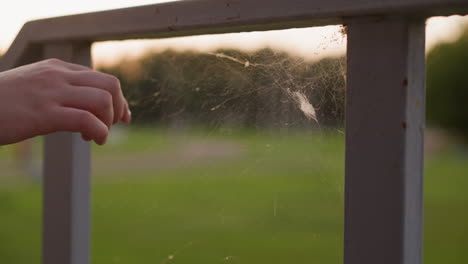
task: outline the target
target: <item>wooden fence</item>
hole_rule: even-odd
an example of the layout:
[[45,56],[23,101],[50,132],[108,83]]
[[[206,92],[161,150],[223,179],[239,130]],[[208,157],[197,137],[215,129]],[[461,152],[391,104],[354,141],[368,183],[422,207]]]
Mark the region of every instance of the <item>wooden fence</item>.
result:
[[[423,143],[425,104],[425,20],[432,15],[468,15],[468,0],[317,0],[187,0],[160,4],[32,21],[25,24],[12,45],[0,62],[0,71],[48,58],[55,58],[91,66],[91,43],[97,41],[145,38],[164,38],[181,36],[318,26],[336,24],[346,24],[348,28],[347,71],[345,203],[345,229],[344,264],[420,264],[422,243],[423,171]],[[72,133],[56,133],[45,137],[43,264],[89,264],[90,216],[90,144],[82,141],[80,135]]]

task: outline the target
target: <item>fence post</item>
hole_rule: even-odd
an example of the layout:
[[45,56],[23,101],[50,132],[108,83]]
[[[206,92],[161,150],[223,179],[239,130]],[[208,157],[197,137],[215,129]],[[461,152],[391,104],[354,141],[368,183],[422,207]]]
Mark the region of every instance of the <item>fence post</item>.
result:
[[402,17],[351,18],[348,22],[348,51],[346,125],[345,235],[345,264],[421,264],[423,170],[423,144],[425,101],[425,24],[423,19],[412,20]]
[[[46,136],[45,141],[43,212],[43,264],[89,264],[90,217],[90,144],[82,140],[80,134],[60,132]],[[44,57],[61,59],[66,61],[91,66],[90,43],[71,44],[67,43],[55,43],[44,45]]]

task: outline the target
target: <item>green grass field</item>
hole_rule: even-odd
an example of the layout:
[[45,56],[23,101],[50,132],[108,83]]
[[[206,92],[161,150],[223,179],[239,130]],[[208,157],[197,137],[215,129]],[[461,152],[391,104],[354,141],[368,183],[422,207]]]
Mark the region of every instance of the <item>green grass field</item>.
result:
[[[342,263],[343,224],[344,136],[338,133],[317,132],[261,133],[249,131],[236,132],[228,131],[221,132],[199,131],[175,134],[168,129],[131,129],[128,137],[119,143],[111,143],[103,148],[95,148],[94,155],[93,192],[92,263],[156,263],[202,264],[228,263],[259,264]],[[425,243],[424,252],[425,263],[468,263],[468,156],[454,149],[428,157],[426,169]],[[40,263],[41,207],[41,186],[34,181],[23,177],[13,180],[9,177],[0,178],[0,209],[0,263]],[[9,148],[0,149],[0,159],[7,159]]]

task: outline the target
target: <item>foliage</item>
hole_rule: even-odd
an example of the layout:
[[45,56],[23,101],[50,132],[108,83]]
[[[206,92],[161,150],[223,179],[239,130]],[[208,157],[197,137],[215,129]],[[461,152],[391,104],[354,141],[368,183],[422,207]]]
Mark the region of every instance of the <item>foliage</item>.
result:
[[207,53],[166,51],[148,55],[139,61],[126,61],[117,66],[103,70],[118,76],[121,80],[124,91],[130,102],[135,121],[147,123],[169,123],[180,122],[202,124],[212,126],[261,127],[315,127],[318,123],[302,111],[297,95],[301,94],[314,109],[320,125],[339,125],[343,123],[344,109],[344,58],[330,58],[314,63],[283,53],[279,53],[269,49],[264,49],[251,53],[230,49]]
[[429,53],[427,61],[427,91],[428,111],[427,116],[429,121],[436,125],[446,128],[460,134],[468,141],[468,110],[467,106],[468,98],[468,35],[468,27],[465,32],[456,42],[441,44],[436,47]]

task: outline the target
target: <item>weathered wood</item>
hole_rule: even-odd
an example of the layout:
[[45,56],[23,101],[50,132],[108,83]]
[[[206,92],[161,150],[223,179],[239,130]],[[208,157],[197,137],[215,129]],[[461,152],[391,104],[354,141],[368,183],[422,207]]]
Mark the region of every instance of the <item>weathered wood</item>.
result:
[[[452,14],[458,12],[468,12],[468,2],[464,0],[394,0],[380,1],[356,0],[352,1],[342,0],[258,0],[254,1],[248,0],[241,1],[223,0],[193,0],[191,1],[181,1],[138,7],[41,20],[29,24],[37,32],[42,32],[33,36],[33,41],[40,41],[70,39],[102,40],[123,38],[142,37],[146,35],[158,37],[158,33],[168,33],[172,35],[201,34],[204,30],[208,33],[232,31],[228,27],[243,26],[256,28],[260,30],[329,24],[342,24],[342,18],[351,16],[399,13],[412,13],[421,16],[447,14]],[[237,27],[235,31],[243,29]],[[270,29],[269,24],[274,24]],[[193,30],[197,33],[189,32]]]
[[74,41],[78,40],[93,41],[138,38],[156,38],[260,30],[268,30],[344,23],[342,18],[349,17],[388,14],[409,14],[425,17],[435,15],[468,14],[468,0],[352,0],[254,0],[188,0],[122,9],[40,20],[27,23],[13,44],[11,51],[7,52],[0,62],[0,71],[5,70],[18,65],[18,60],[31,45],[51,41]]
[[[90,201],[90,144],[82,140],[79,133],[71,133],[61,132],[46,136],[45,143],[43,221],[43,264],[89,264]],[[87,65],[91,65],[90,43],[70,44],[64,43],[46,45],[44,51],[45,58],[57,58],[67,61]]]
[[345,242],[345,264],[421,264],[423,164],[423,141],[425,102],[425,24],[423,20],[410,20],[403,18],[375,18],[350,20],[348,24],[348,65],[346,123]]

